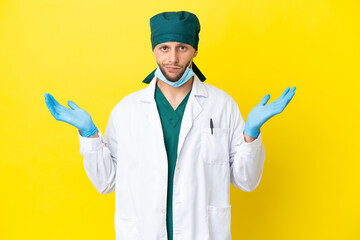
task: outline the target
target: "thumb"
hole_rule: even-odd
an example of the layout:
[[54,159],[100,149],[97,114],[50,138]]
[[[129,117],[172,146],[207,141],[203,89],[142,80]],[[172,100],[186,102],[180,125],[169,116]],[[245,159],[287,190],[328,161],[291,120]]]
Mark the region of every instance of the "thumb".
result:
[[68,103],[68,104],[72,110],[76,110],[80,109],[74,102],[69,100]]
[[262,99],[259,104],[260,105],[264,106],[268,101],[270,98],[270,94],[266,94],[268,95],[265,95]]

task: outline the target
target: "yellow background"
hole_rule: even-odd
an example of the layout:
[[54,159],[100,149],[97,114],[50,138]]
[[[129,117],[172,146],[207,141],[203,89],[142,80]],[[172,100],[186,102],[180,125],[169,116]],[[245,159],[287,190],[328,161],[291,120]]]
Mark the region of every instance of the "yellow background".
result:
[[102,195],[95,190],[85,173],[76,130],[73,126],[55,120],[46,107],[43,94],[49,92],[64,106],[70,99],[90,113],[96,125],[104,132],[111,109],[125,96],[148,85],[141,82],[156,66],[151,50],[149,18],[159,12],[187,10],[196,14],[201,22],[199,53],[194,61],[207,78],[206,82],[225,90],[237,101],[244,119],[265,94],[271,94],[270,103],[278,98],[287,86],[297,86],[296,94],[285,110],[268,121],[261,129],[266,153],[264,172],[259,187],[249,194],[231,186],[232,226],[233,239],[257,240],[262,239],[360,239],[359,174],[359,113],[360,48],[359,3],[355,0],[306,0],[144,1],[14,0],[0,0],[0,124],[1,128],[0,191],[0,239],[115,239],[114,224],[114,194]]

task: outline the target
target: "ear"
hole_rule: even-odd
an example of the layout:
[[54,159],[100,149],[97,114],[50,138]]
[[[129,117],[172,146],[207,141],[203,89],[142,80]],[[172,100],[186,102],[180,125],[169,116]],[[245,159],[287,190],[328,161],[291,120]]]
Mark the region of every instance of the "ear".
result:
[[198,51],[196,50],[195,50],[193,58],[194,56],[194,59],[197,55]]

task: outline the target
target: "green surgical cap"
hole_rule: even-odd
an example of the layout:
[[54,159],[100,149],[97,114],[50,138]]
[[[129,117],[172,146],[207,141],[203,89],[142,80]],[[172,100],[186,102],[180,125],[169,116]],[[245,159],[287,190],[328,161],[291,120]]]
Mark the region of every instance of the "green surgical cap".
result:
[[155,46],[161,43],[168,42],[172,41],[185,43],[191,45],[197,50],[199,40],[200,24],[198,18],[193,14],[189,12],[183,11],[177,12],[166,12],[160,13],[154,16],[150,19],[151,35],[152,50],[154,50]]
[[[164,12],[157,14],[150,19],[151,36],[152,50],[160,43],[169,42],[179,42],[191,45],[194,49],[198,50],[199,37],[200,27],[200,23],[196,15],[192,13],[185,11],[180,11],[176,12]],[[205,81],[205,77],[196,66],[194,62],[192,69],[201,81]],[[154,75],[155,70],[148,75],[143,82],[148,83],[153,79]]]

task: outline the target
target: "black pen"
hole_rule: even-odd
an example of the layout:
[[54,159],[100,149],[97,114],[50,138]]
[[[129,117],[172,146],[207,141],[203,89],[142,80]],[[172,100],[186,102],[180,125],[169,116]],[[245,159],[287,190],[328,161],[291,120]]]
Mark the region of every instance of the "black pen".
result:
[[213,136],[213,123],[212,118],[210,118],[210,123],[211,133]]

